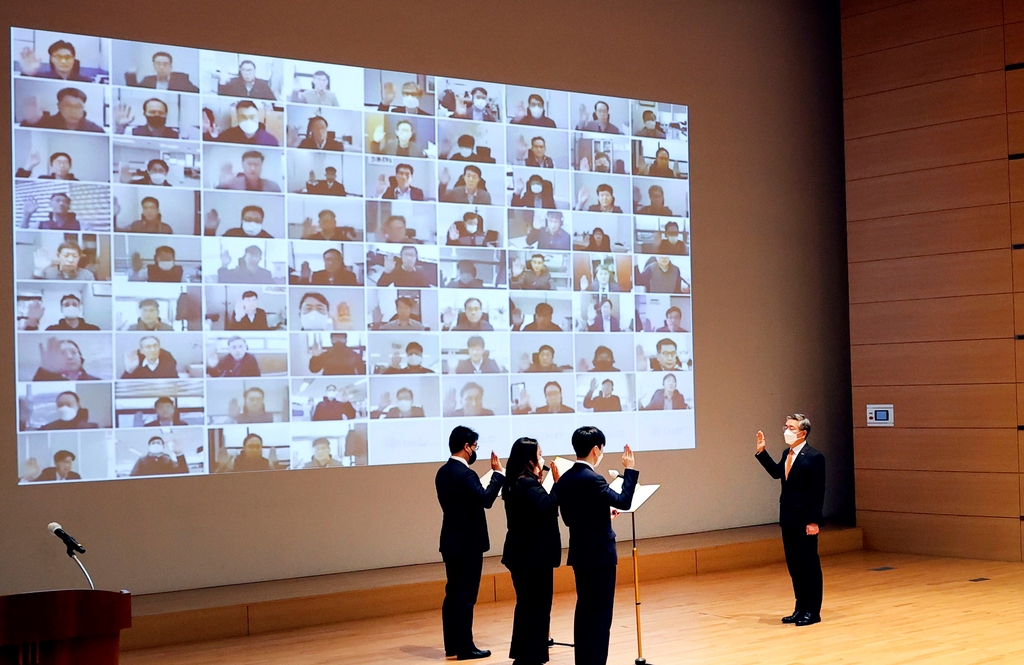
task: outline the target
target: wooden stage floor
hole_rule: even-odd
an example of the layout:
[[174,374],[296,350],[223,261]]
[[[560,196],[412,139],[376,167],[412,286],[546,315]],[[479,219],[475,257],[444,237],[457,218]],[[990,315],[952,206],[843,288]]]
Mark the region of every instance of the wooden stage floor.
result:
[[[792,590],[784,564],[657,581],[643,586],[644,655],[652,665],[712,664],[717,665],[803,665],[939,663],[953,665],[1024,663],[1024,564],[941,558],[862,551],[824,557],[825,593],[823,623],[807,627],[783,626],[778,619],[792,610]],[[210,642],[124,652],[120,661],[128,665],[238,665],[243,664],[278,665],[384,665],[444,662],[438,610]],[[514,602],[504,601],[477,606],[475,625],[476,643],[495,654],[479,663],[506,663]],[[631,665],[636,657],[632,588],[623,586],[617,592],[609,664]],[[552,634],[558,641],[571,641],[574,593],[556,594],[552,614]],[[572,649],[557,646],[551,650],[551,665],[572,665]],[[887,565],[893,570],[872,571]]]

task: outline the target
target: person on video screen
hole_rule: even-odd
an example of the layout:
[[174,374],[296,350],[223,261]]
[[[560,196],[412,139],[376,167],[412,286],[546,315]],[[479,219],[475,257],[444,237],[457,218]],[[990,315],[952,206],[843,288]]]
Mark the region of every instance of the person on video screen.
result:
[[[668,338],[660,339],[656,344],[657,355],[649,360],[649,369],[656,371],[676,371],[684,369],[682,361],[677,352],[677,343]],[[642,347],[638,346],[638,361],[643,351]]]
[[22,75],[43,78],[83,82],[89,82],[93,80],[81,74],[81,62],[77,59],[75,47],[69,42],[64,40],[59,40],[48,46],[49,66],[44,69],[42,62],[32,47],[24,47],[20,52],[20,71]]
[[207,374],[212,377],[257,377],[262,375],[257,358],[248,351],[248,344],[243,338],[236,336],[228,339],[228,353],[221,357],[214,349],[209,353],[207,359]]
[[158,51],[151,58],[154,74],[145,76],[142,80],[138,80],[138,71],[134,68],[125,71],[125,84],[131,87],[138,87],[172,91],[197,93],[200,89],[192,83],[187,73],[173,71],[173,58],[168,52]]
[[239,300],[235,302],[233,310],[228,313],[225,318],[225,330],[263,331],[270,330],[267,319],[267,314],[265,310],[259,307],[259,295],[254,291],[249,290],[244,292]]
[[356,410],[351,402],[352,394],[351,389],[347,387],[339,391],[335,385],[328,385],[325,390],[324,397],[315,407],[312,416],[312,421],[349,420],[357,418]]
[[[254,238],[271,239],[274,237],[264,229],[264,218],[265,214],[262,207],[254,205],[248,205],[242,208],[241,215],[240,225],[229,229],[224,233],[224,237],[233,237]],[[216,210],[212,210],[210,214],[216,214]]]
[[377,195],[386,200],[401,200],[424,201],[424,195],[422,189],[411,186],[414,173],[414,167],[408,164],[402,163],[395,166],[395,175],[389,178],[383,174],[378,175]]
[[[50,195],[49,202],[50,211],[46,219],[40,222],[38,226],[39,230],[53,230],[76,231],[81,229],[76,213],[69,211],[73,201],[70,196],[63,192],[57,192]],[[22,228],[30,228],[31,217],[39,210],[39,202],[35,197],[30,196],[25,199],[23,206]]]
[[588,323],[587,330],[591,332],[620,332],[619,319],[613,315],[613,305],[611,301],[605,298],[601,300],[599,306],[594,314],[594,320]]
[[220,284],[274,284],[274,279],[272,273],[259,265],[262,259],[262,250],[257,246],[253,245],[246,248],[244,254],[238,261],[236,267],[228,268],[232,259],[226,249],[222,251],[221,258],[222,267],[218,269],[217,279]]
[[170,440],[173,457],[166,452],[167,448],[165,440],[162,436],[152,436],[148,442],[148,453],[137,460],[129,475],[134,476],[145,476],[171,474],[187,474],[190,470],[181,445],[176,439]]
[[[647,265],[637,278],[637,284],[644,286],[649,293],[661,293],[680,294],[689,291],[688,286],[682,278],[680,269],[670,261],[669,255],[658,255],[655,260]],[[686,290],[684,291],[684,284],[686,284]]]
[[355,273],[348,269],[344,262],[344,258],[341,249],[331,248],[324,252],[323,256],[325,269],[313,272],[310,283],[318,285],[358,286],[358,282]]
[[571,237],[563,228],[563,213],[556,211],[549,211],[544,218],[535,213],[533,224],[526,237],[526,244],[530,246],[536,245],[536,249],[547,250],[569,250],[571,246]]
[[433,370],[423,366],[423,348],[418,342],[409,342],[405,348],[406,360],[406,366],[402,367],[400,363],[401,359],[400,355],[397,351],[393,351],[391,355],[389,366],[379,373],[386,374],[434,374]]
[[531,139],[530,147],[525,158],[525,166],[537,168],[554,168],[553,160],[546,154],[546,140],[542,137],[538,136]]
[[562,388],[558,382],[550,381],[545,384],[543,389],[545,401],[543,405],[532,408],[530,401],[530,396],[525,388],[521,391],[518,403],[513,409],[513,413],[520,414],[530,413],[537,414],[575,413],[573,409],[567,406],[562,403]]
[[512,276],[510,283],[511,288],[537,290],[549,290],[553,288],[551,281],[551,275],[545,264],[545,257],[541,254],[533,254],[529,263],[529,270],[526,270],[521,258],[517,257],[513,259],[512,270]]
[[670,373],[665,375],[663,379],[663,388],[657,389],[646,406],[641,406],[642,410],[684,410],[690,408],[682,394],[677,389],[677,381],[675,375]]
[[493,163],[493,159],[485,159],[476,152],[476,142],[473,136],[467,134],[463,134],[458,137],[455,148],[450,151],[447,158],[452,161],[473,162],[488,162]]
[[643,127],[635,132],[636,136],[649,138],[666,139],[666,134],[657,121],[656,115],[653,110],[647,109],[642,114]]
[[[49,173],[38,176],[38,179],[44,179],[74,181],[79,181],[71,171],[72,165],[72,159],[69,154],[62,152],[55,152],[49,156]],[[15,175],[20,178],[27,178],[31,177],[32,170],[42,162],[42,156],[37,152],[31,152],[23,167],[18,168]]]
[[454,113],[452,117],[480,122],[498,122],[499,120],[495,107],[490,102],[487,91],[484,87],[477,86],[472,89],[468,97],[454,97]]
[[169,396],[162,395],[155,400],[154,407],[156,418],[143,426],[148,427],[162,427],[185,426],[189,424],[181,419],[175,403]]
[[423,244],[421,241],[410,235],[407,222],[404,216],[398,215],[392,215],[386,219],[382,226],[384,235],[384,242],[393,243],[416,244]]
[[681,323],[682,317],[682,313],[680,307],[672,306],[665,312],[665,325],[657,328],[656,332],[667,332],[684,333],[689,331],[682,327]]
[[526,108],[520,101],[515,114],[511,122],[514,124],[553,128],[557,127],[555,121],[546,115],[546,103],[541,95],[534,93],[529,95]]
[[124,371],[121,376],[122,379],[158,379],[179,378],[176,360],[171,353],[163,349],[158,338],[154,336],[143,336],[138,343],[138,350],[129,351],[125,353],[124,362]]
[[554,348],[549,345],[542,345],[534,355],[534,359],[530,362],[524,371],[528,373],[535,373],[556,372],[571,371],[571,366],[560,365],[556,363],[554,359],[555,353]]
[[455,373],[460,374],[476,374],[501,373],[501,368],[496,361],[488,357],[485,347],[485,340],[480,336],[475,335],[469,338],[467,342],[467,348],[468,358],[459,360],[455,368]]
[[648,189],[650,204],[645,206],[640,206],[636,213],[640,214],[666,216],[673,216],[672,209],[665,205],[664,192],[663,188],[659,185],[651,185]]
[[623,291],[618,282],[613,279],[613,266],[606,263],[600,263],[594,270],[594,278],[592,282],[585,274],[581,275],[580,280],[579,287],[581,291],[587,291],[596,292],[600,294],[615,293]]
[[416,139],[415,128],[410,120],[402,119],[397,122],[394,128],[394,136],[387,136],[383,122],[375,127],[371,137],[370,152],[377,154],[410,157],[425,157],[424,147]]
[[657,254],[670,255],[687,255],[687,247],[680,231],[678,223],[673,220],[665,224],[664,232],[665,236],[659,243],[657,247]]
[[456,331],[494,331],[493,327],[485,317],[482,304],[479,299],[474,297],[466,300],[464,304],[463,311],[458,313],[457,321],[450,329]]
[[621,213],[621,208],[615,204],[615,200],[613,188],[606,183],[598,184],[596,191],[597,203],[593,204],[588,207],[586,204],[590,199],[590,190],[586,187],[581,187],[578,194],[576,210],[586,210],[590,212]]
[[[273,415],[265,410],[265,392],[259,387],[248,387],[243,394],[243,405],[240,411],[233,413],[233,419],[236,424],[270,423],[275,421]],[[233,399],[228,412],[237,411],[237,402]]]
[[182,266],[176,264],[176,253],[173,247],[167,246],[160,246],[155,249],[153,263],[146,265],[143,275],[145,281],[163,283],[179,283],[183,281],[184,271]]
[[149,195],[141,200],[141,214],[140,219],[133,221],[128,227],[127,232],[132,233],[165,234],[172,234],[173,230],[171,226],[162,221],[162,215],[160,211],[160,204],[158,199]]
[[224,131],[219,135],[217,140],[221,142],[237,143],[266,146],[280,146],[279,141],[274,135],[267,131],[264,123],[260,122],[258,108],[254,102],[247,100],[238,101],[235,107],[236,125]]
[[385,82],[382,87],[381,100],[378,110],[383,112],[404,113],[422,115],[432,115],[431,111],[422,108],[422,99],[424,92],[423,88],[415,82],[409,81],[401,85],[402,106],[390,106],[396,97],[394,84],[390,82]]
[[[142,103],[142,110],[146,123],[132,128],[132,135],[158,138],[179,139],[178,130],[167,127],[166,123],[169,109],[165,102],[156,98],[149,98]],[[123,134],[134,121],[134,113],[130,105],[121,103],[114,109],[114,130],[116,134]]]
[[99,428],[98,424],[88,421],[89,410],[82,408],[79,396],[74,392],[66,391],[57,395],[55,400],[57,419],[41,426],[40,430],[94,429]]
[[445,286],[449,288],[483,288],[484,284],[482,280],[477,277],[477,270],[474,262],[467,260],[461,260],[457,262],[458,276],[448,281]]
[[529,324],[523,327],[523,331],[540,331],[561,332],[562,330],[559,326],[552,321],[554,311],[551,305],[545,302],[536,304],[533,321]]
[[617,412],[622,411],[621,402],[619,397],[612,394],[614,384],[611,379],[606,379],[602,381],[599,390],[597,379],[593,378],[590,383],[589,389],[584,399],[583,404],[584,408],[592,409],[593,412]]
[[[83,317],[82,304],[78,295],[72,294],[67,294],[61,297],[60,305],[62,317],[58,322],[47,327],[46,331],[96,331],[101,330],[99,326],[87,322]],[[35,328],[26,327],[25,330],[32,329],[38,329],[38,321]]]
[[319,339],[315,341],[310,351],[311,355],[308,365],[310,372],[321,373],[326,376],[341,375],[361,375],[366,373],[366,366],[360,352],[347,346],[347,333],[332,333],[331,338],[332,345],[325,349],[320,345]]
[[134,185],[172,186],[167,177],[169,170],[167,162],[161,159],[152,159],[147,164],[146,172],[133,176],[128,183]]
[[515,182],[515,187],[510,205],[513,207],[540,208],[552,209],[556,207],[553,196],[553,183],[534,173],[525,183],[518,177]]
[[491,197],[486,188],[486,182],[482,177],[482,173],[479,167],[471,164],[464,167],[463,173],[459,178],[452,189],[448,189],[451,177],[447,167],[442,167],[439,174],[439,197],[443,202],[454,203],[484,205],[491,205]]
[[409,418],[426,417],[423,408],[413,405],[414,396],[412,390],[402,386],[396,393],[396,404],[391,407],[391,397],[389,392],[385,392],[381,395],[378,409],[371,412],[371,419],[378,419]]
[[456,410],[455,395],[455,390],[451,389],[447,392],[445,400],[445,416],[451,417],[494,416],[494,411],[483,407],[484,389],[480,385],[474,382],[468,382],[462,387],[460,394],[462,402],[462,408]]
[[609,236],[605,233],[601,227],[595,227],[591,233],[589,239],[588,244],[584,251],[606,252],[611,253],[611,245]]
[[582,370],[592,372],[619,372],[621,370],[615,366],[615,361],[614,354],[611,349],[605,346],[599,346],[595,349],[592,362],[588,363],[584,358],[581,362]]
[[390,254],[384,255],[384,271],[377,283],[377,287],[395,286],[401,288],[419,288],[431,286],[432,280],[424,267],[419,266],[416,246],[408,245],[403,247],[400,252],[400,261]]
[[620,129],[610,122],[610,111],[608,103],[603,100],[598,100],[594,105],[591,119],[586,119],[586,107],[582,104],[579,109],[581,121],[577,125],[576,129],[580,131],[585,131],[606,133],[613,134],[621,134]]
[[344,151],[344,144],[336,140],[328,131],[329,124],[327,120],[321,116],[317,115],[310,118],[307,124],[306,135],[297,147],[301,149],[307,149],[333,151],[341,152]]
[[95,276],[91,270],[79,267],[82,255],[82,251],[76,243],[65,241],[58,246],[55,259],[48,250],[42,247],[37,248],[33,254],[33,279],[58,280],[95,281]]
[[267,81],[256,77],[256,64],[250,60],[242,60],[239,65],[237,76],[230,76],[225,73],[218,72],[220,76],[220,82],[218,86],[218,94],[226,96],[251,98],[256,99],[275,100],[276,98]]
[[327,438],[321,437],[316,439],[312,443],[312,447],[313,453],[311,461],[306,463],[302,468],[304,469],[335,468],[343,466],[342,462],[332,457],[330,446],[330,442]]
[[670,153],[666,148],[661,147],[657,149],[654,163],[649,166],[647,175],[652,176],[673,178],[677,177],[675,172],[672,169],[669,163],[670,159]]
[[299,318],[301,331],[328,331],[334,329],[334,321],[330,314],[330,305],[328,299],[319,292],[305,292],[299,302]]
[[452,222],[447,234],[446,244],[450,246],[496,246],[496,233],[494,238],[488,239],[482,216],[474,212],[465,212],[461,221]]
[[[280,192],[281,190],[278,184],[261,176],[265,158],[261,152],[253,150],[242,154],[242,172],[219,184],[217,189],[271,192]],[[226,168],[230,172],[230,165]]]
[[338,227],[336,214],[331,210],[324,210],[319,211],[317,225],[319,231],[315,231],[312,218],[306,218],[303,222],[302,240],[351,241],[355,241],[359,238],[353,227]]
[[307,183],[306,189],[307,193],[312,194],[331,196],[347,196],[344,184],[337,180],[337,169],[333,166],[327,166],[324,171],[325,175],[324,180],[317,180],[313,171],[310,172],[310,179]]
[[134,331],[172,331],[173,327],[161,319],[159,312],[159,305],[157,301],[153,299],[143,299],[138,303],[139,316],[136,322],[129,326],[127,330]]
[[103,128],[90,120],[86,116],[85,105],[87,101],[87,94],[77,88],[68,87],[57,91],[57,114],[51,114],[40,107],[38,100],[35,96],[26,97],[22,107],[23,119],[20,126],[34,128],[91,132],[104,132]]
[[80,474],[72,470],[76,457],[72,452],[65,450],[60,450],[53,455],[54,466],[45,468],[30,482],[46,482],[76,480],[81,480]]
[[84,360],[80,348],[77,343],[71,340],[62,340],[55,337],[49,337],[45,344],[39,343],[40,361],[40,366],[33,376],[32,381],[73,381],[100,380],[95,376],[91,375],[84,370]]
[[[396,307],[396,314],[394,318],[386,322],[380,323],[376,329],[388,331],[405,330],[410,330],[421,331],[426,329],[420,321],[413,318],[413,314],[415,307],[415,302],[410,298],[404,297],[400,297],[395,301]],[[373,317],[376,323],[380,320],[381,316],[380,309],[378,305],[374,310]]]
[[324,70],[318,70],[312,76],[310,89],[300,90],[294,92],[292,101],[308,104],[327,106],[338,106],[338,101],[334,92],[330,90],[331,82],[330,76]]
[[230,461],[229,470],[233,472],[268,471],[272,468],[269,460],[263,456],[263,440],[261,436],[255,433],[250,433],[244,438],[242,450]]

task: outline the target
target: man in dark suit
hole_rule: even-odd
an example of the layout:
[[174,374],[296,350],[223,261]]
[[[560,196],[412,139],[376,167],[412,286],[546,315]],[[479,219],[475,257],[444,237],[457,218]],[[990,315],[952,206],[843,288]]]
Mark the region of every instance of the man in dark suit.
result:
[[487,487],[483,488],[479,477],[470,465],[477,460],[478,433],[464,426],[456,426],[450,434],[449,443],[451,457],[438,471],[435,478],[436,491],[443,513],[443,520],[440,538],[440,550],[445,566],[447,581],[442,609],[443,632],[446,656],[464,660],[484,658],[491,656],[491,651],[477,649],[472,636],[473,610],[478,594],[484,554],[490,547],[484,510],[492,506],[503,483],[504,470],[496,454],[491,452],[491,467],[494,472]]
[[628,510],[631,504],[638,477],[634,456],[627,444],[622,455],[624,471],[621,494],[612,490],[602,476],[595,471],[603,456],[605,436],[598,428],[587,426],[576,429],[571,440],[577,459],[576,464],[562,475],[556,484],[562,518],[569,529],[569,550],[567,564],[573,568],[577,595],[574,620],[575,665],[606,665],[615,592],[617,560],[615,534],[611,526],[611,509]]
[[385,200],[401,200],[424,201],[424,195],[422,189],[411,186],[414,170],[412,165],[400,162],[395,169],[395,175],[389,179],[381,173],[379,177],[378,186],[379,195]]
[[173,58],[168,52],[155,52],[152,57],[152,62],[156,74],[145,76],[140,82],[137,78],[137,72],[132,70],[125,72],[125,81],[128,86],[184,92],[199,92],[198,88],[191,81],[187,73],[173,71]]
[[237,77],[233,77],[227,82],[218,84],[218,94],[228,96],[271,100],[275,100],[276,96],[271,89],[267,80],[256,78],[256,65],[250,60],[244,60],[240,63]]
[[61,450],[54,454],[54,466],[45,468],[40,473],[32,482],[46,482],[55,481],[78,480],[82,477],[76,472],[71,470],[76,457],[72,452],[65,450]]
[[824,455],[806,444],[812,423],[802,414],[787,415],[784,436],[789,449],[776,463],[767,452],[764,432],[757,432],[757,459],[772,477],[781,480],[780,519],[785,555],[796,598],[796,605],[793,614],[782,619],[783,623],[805,626],[820,622],[823,580],[818,551],[818,533],[823,520],[822,510],[824,501],[826,468]]
[[485,340],[480,335],[474,335],[469,338],[467,344],[468,358],[459,360],[454,373],[461,374],[501,373],[501,369],[496,361],[488,357],[485,347]]

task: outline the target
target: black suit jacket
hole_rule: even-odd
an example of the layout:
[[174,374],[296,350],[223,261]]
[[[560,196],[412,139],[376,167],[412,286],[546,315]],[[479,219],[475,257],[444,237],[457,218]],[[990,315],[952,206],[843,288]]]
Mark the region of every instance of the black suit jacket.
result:
[[[38,476],[31,482],[42,482],[57,481],[57,469],[54,467],[47,467],[42,470]],[[67,476],[67,480],[78,480],[82,478],[77,472],[69,471]]]
[[528,566],[539,567],[544,566],[559,567],[561,558],[561,540],[558,525],[558,513],[557,494],[553,491],[549,494],[534,476],[524,475],[516,480],[503,494],[507,524],[507,531],[501,563],[510,568]]
[[[199,89],[191,82],[188,74],[183,72],[172,72],[168,84],[168,91],[199,92]],[[128,86],[141,87],[155,89],[157,81],[157,77],[153,75],[146,76],[139,82],[134,74],[126,74],[126,82]]]
[[766,450],[756,454],[757,459],[773,478],[780,479],[782,484],[780,500],[780,524],[784,527],[804,528],[809,524],[821,525],[825,522],[822,514],[824,501],[826,472],[825,457],[818,451],[805,444],[798,454],[792,465],[788,480],[785,475],[786,458],[789,454],[788,448],[778,462],[774,461]]
[[445,555],[464,555],[481,554],[490,548],[486,519],[484,510],[492,506],[499,492],[504,476],[495,472],[487,488],[482,487],[479,476],[471,468],[456,459],[449,459],[438,471],[435,478],[436,493],[443,512],[439,551]]
[[630,508],[639,473],[636,469],[625,469],[621,494],[612,490],[602,476],[585,464],[578,462],[562,475],[555,487],[563,521],[569,527],[570,537],[567,565],[578,567],[592,567],[617,565],[617,555],[615,543],[615,533],[611,526],[610,508],[625,510]]

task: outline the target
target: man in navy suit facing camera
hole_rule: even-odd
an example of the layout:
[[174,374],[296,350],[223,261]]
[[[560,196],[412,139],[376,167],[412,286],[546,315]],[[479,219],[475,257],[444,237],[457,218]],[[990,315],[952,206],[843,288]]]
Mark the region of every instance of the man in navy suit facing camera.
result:
[[788,450],[776,463],[766,450],[766,442],[763,432],[757,432],[757,459],[772,477],[781,480],[780,519],[785,555],[796,598],[794,613],[782,619],[783,623],[804,626],[820,622],[823,580],[818,550],[818,533],[824,520],[822,514],[824,501],[826,468],[824,455],[805,443],[811,429],[811,422],[802,413],[788,415],[783,433]]
[[575,665],[604,665],[607,661],[616,579],[617,558],[615,534],[611,526],[612,509],[626,510],[630,508],[639,473],[635,468],[635,458],[629,446],[625,446],[621,459],[624,470],[621,493],[615,492],[595,469],[602,462],[605,436],[598,428],[585,425],[574,432],[571,442],[578,461],[561,476],[556,485],[562,518],[569,529],[569,550],[567,564],[573,568],[577,595],[574,620]]
[[490,549],[485,510],[492,506],[503,484],[504,470],[496,454],[491,452],[491,467],[494,472],[487,488],[483,487],[477,474],[470,466],[477,460],[478,434],[468,427],[458,426],[452,430],[449,440],[450,458],[437,472],[435,482],[438,499],[443,511],[443,519],[440,537],[440,550],[445,566],[447,580],[442,608],[443,633],[446,656],[460,661],[490,657],[491,651],[478,649],[474,643],[472,631],[474,605],[478,595],[482,569],[483,553]]

